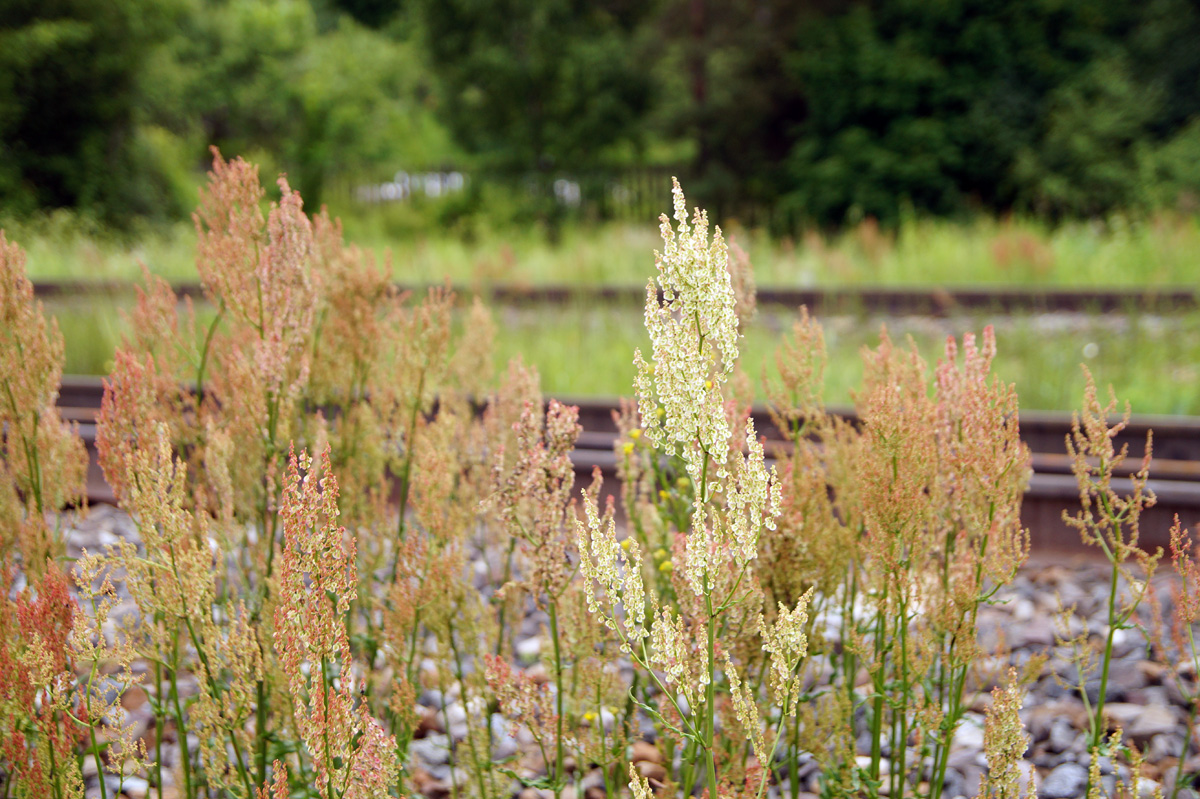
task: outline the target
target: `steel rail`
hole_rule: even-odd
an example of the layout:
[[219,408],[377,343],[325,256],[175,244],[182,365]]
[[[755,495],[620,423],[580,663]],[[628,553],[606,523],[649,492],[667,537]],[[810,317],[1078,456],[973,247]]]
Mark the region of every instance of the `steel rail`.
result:
[[[1141,524],[1141,543],[1148,547],[1168,545],[1169,530],[1176,513],[1186,527],[1200,523],[1200,417],[1133,417],[1115,439],[1117,447],[1129,444],[1130,459],[1114,481],[1118,491],[1127,490],[1129,476],[1139,467],[1148,430],[1153,429],[1155,459],[1151,464],[1149,489],[1157,496],[1157,503],[1144,513]],[[1020,415],[1021,435],[1033,452],[1033,473],[1023,501],[1022,521],[1032,532],[1033,547],[1043,551],[1077,551],[1083,549],[1078,533],[1063,522],[1063,514],[1079,511],[1079,491],[1064,441],[1071,430],[1071,414],[1031,411]],[[597,467],[608,480],[616,480],[617,427],[614,418],[617,402],[600,398],[567,398],[563,401],[577,406],[583,431],[571,459],[583,485]],[[67,376],[63,380],[58,399],[62,417],[76,425],[89,450],[88,495],[90,503],[111,503],[115,500],[98,466],[95,450],[95,419],[101,404],[102,382],[99,378]],[[789,445],[775,429],[764,406],[753,409],[756,429],[766,440],[767,453],[774,458],[786,458]],[[830,410],[856,424],[854,411],[842,408]]]
[[[757,302],[762,306],[796,308],[805,304],[814,314],[855,313],[942,316],[958,312],[987,311],[1006,314],[1050,312],[1182,312],[1200,308],[1200,296],[1194,287],[1174,286],[1151,288],[1120,287],[1098,288],[1057,287],[867,287],[792,288],[764,287],[757,291]],[[633,286],[596,286],[495,284],[478,286],[452,286],[462,296],[477,295],[493,304],[511,306],[558,306],[607,304],[614,305],[638,305],[644,301],[646,289]],[[139,284],[112,281],[62,280],[34,282],[35,295],[46,300],[57,300],[134,295]],[[198,282],[176,284],[173,288],[179,296],[203,300],[206,294]],[[424,292],[429,286],[396,284],[398,290]]]

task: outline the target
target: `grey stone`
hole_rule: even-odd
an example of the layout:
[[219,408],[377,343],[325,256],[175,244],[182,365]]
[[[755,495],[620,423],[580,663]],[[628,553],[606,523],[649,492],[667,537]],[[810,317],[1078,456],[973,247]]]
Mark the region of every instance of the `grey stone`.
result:
[[1151,685],[1140,689],[1135,689],[1128,692],[1126,697],[1126,701],[1136,704],[1147,706],[1154,705],[1166,706],[1172,704],[1171,698],[1167,688],[1163,686],[1155,686]]
[[492,751],[493,759],[504,760],[517,754],[519,750],[519,743],[516,737],[511,734],[511,726],[501,714],[492,714],[490,721],[493,742]]
[[982,767],[986,765],[986,759],[982,751],[960,750],[954,750],[949,756],[947,762],[949,768],[955,769],[961,773],[972,767]]
[[955,731],[952,748],[959,749],[982,750],[984,741],[983,719],[966,715]]
[[421,739],[413,740],[409,745],[409,750],[412,756],[430,767],[449,763],[449,738],[444,734],[433,734]]
[[1109,683],[1118,685],[1127,692],[1131,690],[1143,688],[1147,685],[1147,676],[1141,665],[1141,657],[1129,657],[1113,661],[1110,666]]
[[542,641],[540,636],[536,635],[518,641],[515,648],[518,658],[523,662],[528,663],[532,662],[538,658],[542,648]]
[[1180,723],[1173,708],[1160,705],[1141,706],[1128,703],[1115,703],[1104,706],[1105,715],[1112,721],[1120,724],[1126,736],[1131,739],[1140,746],[1144,746],[1156,735],[1174,732],[1180,728]]
[[1137,799],[1152,799],[1156,796],[1161,795],[1160,792],[1165,792],[1162,786],[1156,781],[1142,778],[1138,784],[1138,795]]
[[1035,750],[1031,758],[1037,767],[1044,770],[1051,770],[1064,763],[1070,762],[1074,762],[1075,756],[1073,753],[1052,753],[1042,750]]
[[943,799],[955,799],[955,797],[973,795],[966,791],[964,778],[956,769],[949,769],[946,774],[942,792]]
[[979,795],[985,770],[977,766],[973,766],[966,768],[962,774],[963,793],[959,794],[968,797],[975,797]]
[[1191,699],[1181,690],[1177,680],[1169,678],[1164,681],[1164,687],[1171,704],[1184,708],[1190,707]]
[[440,709],[444,703],[444,698],[441,691],[436,689],[430,689],[422,692],[419,699],[419,703],[425,706]]
[[430,775],[437,780],[445,782],[448,784],[451,776],[451,767],[447,764],[430,765],[427,770]]
[[1013,649],[1022,649],[1031,647],[1040,649],[1053,646],[1055,642],[1056,629],[1053,620],[1043,617],[1037,617],[1006,630],[1006,635]]
[[1168,757],[1180,758],[1183,745],[1183,737],[1175,733],[1164,733],[1153,736],[1150,740],[1146,753],[1147,760],[1152,763],[1156,763]]
[[1075,746],[1081,734],[1065,719],[1060,718],[1053,722],[1047,744],[1048,751],[1059,753],[1075,750]]
[[123,791],[130,799],[144,799],[149,791],[149,784],[147,780],[137,777],[125,777],[122,785]]
[[[1086,713],[1077,696],[1072,696],[1056,701],[1048,701],[1040,686],[1027,703],[1030,708],[1021,715],[1034,744],[1049,740],[1055,722],[1063,720],[1078,726],[1080,721],[1084,720]],[[1036,701],[1033,696],[1039,697]]]
[[[1119,683],[1110,679],[1105,687],[1105,701],[1109,703],[1124,701],[1127,693],[1125,687]],[[1084,684],[1089,703],[1093,705],[1098,704],[1100,693],[1100,676],[1093,676]]]
[[1088,769],[1078,763],[1068,762],[1060,765],[1053,769],[1046,777],[1040,789],[1038,796],[1042,799],[1074,799],[1083,795],[1087,784],[1088,776]]

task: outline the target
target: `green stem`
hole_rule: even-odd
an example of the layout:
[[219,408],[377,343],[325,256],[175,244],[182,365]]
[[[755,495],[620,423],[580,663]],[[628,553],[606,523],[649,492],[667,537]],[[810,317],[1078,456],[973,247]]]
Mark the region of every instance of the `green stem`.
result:
[[791,797],[798,797],[800,790],[798,749],[799,733],[799,721],[798,714],[793,714],[792,719],[792,739],[788,748],[788,758],[789,780],[791,792]]
[[899,723],[898,737],[893,746],[891,767],[893,784],[892,796],[902,796],[907,762],[908,720],[907,710],[911,687],[909,680],[907,597],[902,594],[903,599],[900,604],[897,629],[900,641],[900,657],[899,661],[900,675],[899,710],[897,714]]
[[217,313],[209,327],[204,342],[200,363],[197,370],[196,389],[198,396],[203,396],[204,380],[212,341],[216,330],[224,314],[226,306],[223,297],[219,304]]
[[603,717],[603,699],[600,682],[598,679],[595,683],[596,715],[596,724],[598,725],[600,741],[600,751],[604,753],[605,759],[602,765],[602,772],[604,779],[606,797],[613,797],[617,795],[612,763],[608,757],[614,753],[609,751]]
[[[36,444],[36,432],[40,424],[40,413],[34,408],[32,419],[33,438],[22,435],[22,446],[25,451],[26,460],[30,467],[30,489],[34,496],[37,509],[39,516],[44,516],[45,511],[42,487],[40,463],[38,448]],[[13,418],[19,419],[24,409],[18,407],[9,381],[5,381],[4,386]],[[23,357],[23,349],[18,341],[17,343],[19,354]]]
[[[180,596],[183,619],[193,645],[204,668],[208,684],[214,700],[220,706],[221,693],[208,660],[206,650],[192,623],[187,607],[186,592],[181,591]],[[254,791],[250,777],[246,769],[240,745],[232,728],[226,727],[235,756],[238,773],[244,784],[248,796],[254,796]],[[168,550],[171,562],[171,566],[177,585],[182,585],[177,567],[174,545],[168,543]]]
[[[107,799],[107,788],[104,776],[104,765],[101,758],[100,748],[96,739],[91,706],[93,695],[93,687],[98,668],[98,662],[93,658],[86,686],[84,708],[84,718],[88,728],[91,752],[96,764],[99,781],[101,799]],[[96,613],[96,601],[93,597],[92,603],[93,613]],[[53,750],[53,742],[49,741],[49,748]]]
[[[263,785],[267,780],[268,701],[266,680],[263,678],[256,681],[255,732],[255,742],[258,783]],[[252,621],[258,622],[269,598],[270,584],[275,548],[276,523],[277,517],[269,513],[267,503],[263,503],[261,528],[267,547],[266,577],[261,581],[259,602],[251,614]],[[267,648],[256,633],[255,638],[259,646],[262,662],[267,663]]]
[[154,665],[155,695],[155,786],[161,796],[163,787],[162,772],[162,739],[165,726],[165,713],[163,709],[162,683],[162,667],[159,661],[155,659]]
[[715,716],[715,668],[716,618],[713,612],[711,595],[707,590],[708,575],[706,570],[705,578],[706,586],[705,600],[708,613],[707,626],[707,661],[709,678],[706,685],[705,692],[704,750],[707,779],[710,797],[718,797],[718,790],[714,746]]
[[[563,777],[564,765],[564,700],[563,669],[557,619],[557,609],[555,600],[548,603],[550,632],[553,643],[554,673],[556,688],[556,734],[555,769],[553,785],[554,794],[557,799],[561,797],[564,781]],[[603,726],[602,718],[597,720]]]
[[[1198,703],[1199,695],[1192,695],[1190,699],[1191,712],[1185,732],[1185,738],[1181,753],[1181,760],[1172,789],[1170,799],[1176,799],[1178,793],[1184,782],[1185,777],[1183,762],[1187,757],[1196,722],[1197,712],[1200,707]],[[1200,654],[1197,650],[1192,624],[1187,622],[1185,626],[1194,665],[1200,666]],[[1188,589],[1186,574],[1183,579],[1183,595],[1188,596]],[[1177,673],[1175,677],[1177,684],[1180,680]]]
[[326,799],[336,799],[333,787],[332,771],[333,759],[329,737],[329,695],[331,684],[328,673],[328,664],[326,656],[322,654],[321,661],[321,678],[322,696],[324,704],[325,722],[323,733],[323,737],[325,752],[325,767],[327,782],[327,788]]
[[[438,688],[441,696],[443,719],[447,737],[448,753],[448,763],[450,771],[451,791],[451,799],[458,799],[457,768],[457,749],[451,727],[448,711],[449,702],[447,696],[446,688],[441,669],[438,668]],[[465,696],[463,699],[465,708]]]
[[[477,780],[481,799],[485,799],[488,795],[485,774],[485,767],[482,765],[475,739],[474,726],[470,722],[470,715],[468,711],[467,716],[467,742],[471,757],[473,769]],[[468,696],[461,656],[454,633],[454,624],[450,622],[447,629],[449,643],[454,660],[456,681],[458,682],[460,693],[460,699],[466,711],[468,705]],[[490,733],[490,718],[486,723]]]
[[[51,773],[54,774],[54,789],[56,799],[63,799],[63,793],[60,772],[57,766],[53,742],[51,739],[47,745],[51,769]],[[7,798],[11,786],[12,778],[5,782],[5,795]],[[101,781],[103,784],[103,770],[99,772]],[[93,732],[93,747],[94,745],[94,730]]]
[[256,686],[255,730],[256,742],[256,755],[258,778],[259,784],[265,784],[267,780],[267,714],[266,709],[267,703],[265,682],[259,679]]
[[[406,514],[411,485],[411,470],[415,447],[416,428],[421,409],[421,398],[423,394],[427,371],[427,364],[420,371],[415,397],[413,401],[405,443],[405,458],[401,474],[398,529],[397,534],[397,553],[399,549],[399,543],[404,540],[406,533]],[[398,570],[393,570],[393,585],[397,577]]]
[[420,631],[422,610],[419,606],[414,612],[413,628],[409,644],[409,648],[408,659],[405,665],[406,673],[406,677],[410,684],[416,685],[415,680],[417,670],[416,661],[416,651],[420,635]]
[[[496,646],[494,654],[498,657],[502,656],[504,649],[507,603],[501,598],[497,615],[498,630]],[[511,578],[513,557],[518,539],[514,536],[509,539],[508,549],[506,555],[504,571],[501,586],[507,585]]]
[[[716,621],[709,582],[710,576],[706,568],[704,576],[704,588],[707,620],[706,631],[708,680],[705,687],[705,700],[703,730],[703,751],[710,797],[718,797],[718,789],[714,747],[715,715],[715,672]],[[703,455],[699,502],[707,503],[707,476],[710,457],[706,449]]]
[[1091,748],[1097,747],[1103,742],[1105,726],[1103,715],[1104,706],[1112,654],[1113,641],[1117,626],[1115,602],[1118,585],[1119,569],[1114,561],[1112,569],[1110,592],[1108,600],[1108,627],[1101,667],[1101,675],[1099,689],[1093,721]]
[[1185,734],[1181,752],[1181,757],[1171,789],[1170,799],[1176,799],[1180,789],[1184,784],[1186,779],[1185,766],[1196,721],[1197,707],[1196,697],[1192,697],[1190,716],[1186,725]]
[[[873,709],[871,724],[871,759],[869,777],[874,783],[879,781],[881,757],[885,691],[884,676],[885,666],[883,660],[884,643],[886,632],[886,620],[882,612],[877,615],[875,643],[875,655],[880,664],[872,670],[872,678],[874,694]],[[887,591],[885,586],[882,605],[886,606]],[[877,788],[872,785],[871,796],[877,795]]]
[[695,763],[696,757],[696,751],[700,745],[697,737],[686,737],[682,754],[681,796],[688,797],[693,796],[696,779],[696,767]]
[[190,761],[190,755],[188,749],[187,730],[183,711],[180,701],[177,682],[178,670],[178,635],[173,636],[172,663],[170,670],[171,699],[175,709],[177,729],[177,736],[180,748],[180,757],[184,780],[184,793],[185,799],[190,799],[194,794],[194,787],[191,774]]

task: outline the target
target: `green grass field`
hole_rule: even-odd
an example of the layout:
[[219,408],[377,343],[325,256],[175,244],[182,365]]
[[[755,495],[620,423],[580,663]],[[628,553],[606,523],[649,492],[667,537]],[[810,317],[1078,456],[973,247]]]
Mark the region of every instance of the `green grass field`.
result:
[[[943,221],[910,221],[891,234],[867,223],[830,238],[813,232],[798,242],[773,240],[741,230],[731,236],[750,252],[759,286],[929,285],[1190,286],[1200,278],[1200,218],[1162,215],[1151,219],[1047,228],[1033,221],[979,221],[966,226]],[[1083,383],[1078,364],[1086,360],[1101,384],[1110,383],[1142,413],[1200,414],[1200,316],[1163,317],[1007,316],[996,321],[1000,350],[995,370],[1004,380],[1016,383],[1025,408],[1068,409],[1078,405]],[[565,229],[554,245],[534,227],[520,234],[486,235],[469,242],[447,234],[385,242],[377,225],[348,225],[348,238],[390,260],[396,280],[414,284],[451,281],[469,288],[495,283],[606,285],[643,285],[654,269],[652,251],[659,242],[656,228],[621,225]],[[639,308],[570,307],[532,310],[497,309],[499,364],[518,354],[540,369],[547,393],[559,395],[615,395],[631,391],[633,350],[646,342]],[[7,235],[28,250],[28,271],[32,279],[140,280],[141,265],[174,281],[195,281],[195,233],[186,225],[142,231],[131,241],[62,214],[10,227]],[[48,305],[66,335],[66,373],[106,374],[122,329],[120,310],[132,297],[58,299]],[[859,348],[875,342],[882,320],[841,317],[824,320],[830,351],[827,402],[848,403],[861,372]],[[911,335],[927,360],[935,361],[946,335],[981,329],[990,319],[965,316],[946,320],[910,319],[889,322],[895,338]],[[789,321],[778,315],[763,315],[746,331],[744,369],[757,379]]]
[[[865,285],[902,286],[935,285],[947,286],[978,285],[1133,286],[1194,285],[1200,277],[1200,218],[1172,215],[1136,220],[1116,218],[1105,223],[1077,223],[1051,229],[1033,220],[980,220],[967,225],[937,220],[912,220],[890,233],[866,223],[830,238],[814,231],[797,239],[771,239],[755,232],[733,229],[725,232],[750,253],[759,286],[789,287]],[[397,281],[416,284],[440,283],[448,279],[465,287],[507,282],[522,284],[643,285],[654,269],[652,252],[660,243],[656,227],[612,224],[595,227],[568,227],[553,244],[538,228],[478,235],[469,241],[446,233],[390,239],[376,225],[349,224],[347,237],[390,264]],[[195,281],[195,233],[188,224],[141,231],[133,240],[96,229],[64,214],[8,227],[9,237],[27,249],[31,279],[137,280],[143,265],[173,281]]]
[[[1135,413],[1200,414],[1200,314],[1175,317],[1109,317],[1066,315],[1047,315],[994,319],[999,347],[993,371],[1005,382],[1015,383],[1024,409],[1069,410],[1080,404],[1085,384],[1079,364],[1086,363],[1101,386],[1112,384],[1119,397],[1131,401]],[[639,312],[598,309],[574,309],[551,314],[500,312],[499,359],[519,354],[539,368],[546,392],[553,395],[630,394],[634,372],[632,354],[635,347],[649,350]],[[876,345],[883,319],[838,317],[823,321],[829,360],[826,372],[826,403],[848,405],[861,379],[861,348]],[[962,316],[945,319],[910,318],[887,320],[889,334],[899,342],[910,336],[932,368],[943,351],[946,336],[981,331],[989,319]],[[773,375],[775,349],[792,319],[760,315],[747,329],[742,344],[742,367],[760,386],[764,368]]]
[[[999,351],[994,370],[1001,379],[1016,384],[1023,408],[1068,410],[1080,404],[1084,385],[1079,363],[1087,363],[1101,385],[1112,384],[1121,398],[1130,400],[1136,413],[1200,414],[1200,314],[1176,316],[1121,316],[1045,315],[995,318]],[[634,371],[632,357],[635,348],[649,349],[640,311],[636,308],[572,307],[553,310],[495,309],[497,367],[519,355],[539,369],[546,394],[563,397],[631,394]],[[66,373],[106,374],[124,326],[116,303],[99,308],[82,300],[47,302],[46,309],[56,317],[66,338]],[[847,405],[861,377],[861,347],[876,345],[883,320],[843,316],[824,320],[828,354],[826,402]],[[942,350],[946,336],[981,330],[988,318],[960,316],[943,319],[908,318],[888,320],[889,333],[899,342],[910,336],[932,367]],[[773,369],[773,354],[781,335],[790,328],[791,318],[784,315],[761,314],[747,327],[742,344],[742,368],[760,385],[764,366]]]

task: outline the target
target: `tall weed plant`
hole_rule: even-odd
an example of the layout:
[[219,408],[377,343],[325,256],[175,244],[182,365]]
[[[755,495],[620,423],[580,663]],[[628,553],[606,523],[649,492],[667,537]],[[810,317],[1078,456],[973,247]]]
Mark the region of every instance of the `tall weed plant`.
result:
[[[216,314],[200,316],[163,281],[148,275],[107,383],[96,436],[100,466],[138,535],[68,561],[63,508],[82,505],[86,459],[78,434],[59,419],[55,405],[63,342],[33,300],[20,249],[0,237],[4,357],[0,359],[2,612],[0,620],[0,780],[5,796],[82,796],[89,770],[102,799],[117,795],[132,776],[183,797],[510,796],[529,789],[559,799],[587,793],[761,798],[774,789],[796,798],[808,788],[801,767],[816,761],[823,796],[941,797],[954,738],[976,686],[996,687],[987,722],[987,796],[1018,796],[1024,740],[1018,714],[1024,680],[1005,651],[981,653],[977,618],[1024,561],[1030,541],[1018,518],[1031,456],[1018,437],[1016,392],[990,375],[995,337],[950,339],[936,367],[886,337],[865,354],[858,428],[826,413],[822,399],[825,358],[822,328],[804,312],[781,344],[766,390],[786,445],[768,453],[749,414],[753,383],[738,367],[740,325],[754,310],[750,269],[676,187],[644,313],[652,347],[635,355],[637,401],[622,406],[615,452],[620,490],[607,498],[598,477],[578,500],[571,454],[581,432],[576,408],[543,399],[537,374],[517,360],[493,375],[490,316],[476,303],[461,334],[451,324],[453,294],[398,295],[370,256],[343,243],[339,225],[323,213],[310,217],[285,180],[269,208],[255,167],[217,156],[195,217],[198,270]],[[1103,525],[1129,520],[1106,483],[1085,471],[1102,434],[1091,393],[1077,440],[1085,534],[1121,557],[1142,557]],[[1183,579],[1172,646],[1190,649],[1196,575],[1186,536],[1176,531],[1175,561]],[[440,728],[446,734],[447,786],[415,766],[412,742]],[[120,702],[133,689],[146,693],[155,722],[149,732],[131,723]],[[545,643],[531,665],[526,631],[532,622]],[[1112,629],[1129,621],[1128,604],[1113,604]]]

